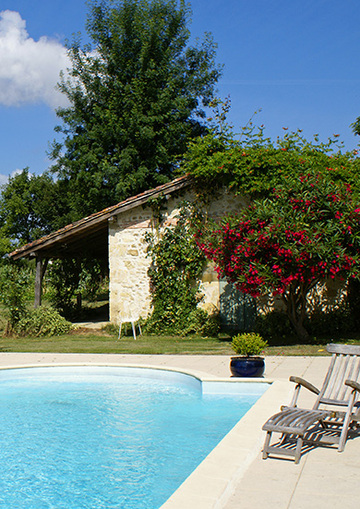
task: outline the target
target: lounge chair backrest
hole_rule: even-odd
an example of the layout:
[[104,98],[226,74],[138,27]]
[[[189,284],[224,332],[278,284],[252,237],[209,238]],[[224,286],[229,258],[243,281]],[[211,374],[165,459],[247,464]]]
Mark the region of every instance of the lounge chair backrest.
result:
[[318,408],[320,404],[333,404],[347,406],[352,389],[345,385],[345,381],[349,379],[355,381],[359,381],[360,375],[360,345],[352,345],[330,344],[327,347],[327,352],[332,353],[332,357],[328,371],[314,407],[314,409]]

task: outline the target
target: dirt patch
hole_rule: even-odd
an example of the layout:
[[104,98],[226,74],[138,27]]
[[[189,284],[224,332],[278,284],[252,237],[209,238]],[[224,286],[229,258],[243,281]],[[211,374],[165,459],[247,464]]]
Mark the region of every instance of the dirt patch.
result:
[[94,335],[94,334],[98,336],[111,337],[111,335],[105,331],[100,328],[94,328],[80,327],[78,328],[73,329],[68,333],[71,335],[84,335],[82,336],[90,335]]

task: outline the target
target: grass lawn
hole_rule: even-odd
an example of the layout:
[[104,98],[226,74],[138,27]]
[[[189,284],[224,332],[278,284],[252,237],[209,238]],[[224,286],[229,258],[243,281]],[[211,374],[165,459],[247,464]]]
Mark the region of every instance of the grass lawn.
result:
[[28,352],[79,353],[93,353],[146,354],[207,354],[211,355],[218,354],[230,355],[232,351],[229,337],[223,340],[216,338],[204,338],[192,336],[184,338],[177,336],[150,336],[145,335],[137,338],[136,342],[131,336],[124,336],[118,342],[117,335],[113,335],[100,330],[82,330],[73,331],[69,334],[56,337],[42,337],[38,338],[22,337],[1,337],[0,342],[0,352]]
[[[53,337],[10,337],[2,335],[1,331],[5,329],[6,317],[4,306],[0,303],[0,352],[68,353],[124,354],[171,355],[235,355],[231,347],[231,339],[229,335],[223,334],[215,338],[207,338],[196,336],[167,336],[143,335],[135,341],[131,335],[122,336],[118,342],[118,328],[114,326],[95,330],[80,328],[72,330],[69,334]],[[318,339],[312,344],[298,344],[295,337],[284,337],[277,340],[272,340],[265,350],[265,356],[314,356],[327,355],[326,344],[332,342],[360,344],[360,331],[350,337],[327,337]],[[96,303],[87,303],[81,321],[92,321],[96,319],[106,321],[108,316],[108,308],[107,293]],[[131,333],[130,326],[127,333]],[[29,307],[33,305],[30,301]]]
[[[146,335],[138,337],[136,341],[130,336],[124,336],[118,342],[117,335],[101,330],[77,329],[66,335],[55,337],[43,337],[39,338],[23,337],[0,337],[0,352],[33,352],[43,353],[47,352],[58,353],[93,353],[148,354],[217,355],[234,355],[231,345],[231,341],[229,336],[218,338],[206,338],[195,336],[162,336]],[[326,355],[325,346],[330,341],[326,339],[315,344],[308,345],[294,344],[285,344],[270,346],[265,350],[265,355]],[[341,338],[333,341],[347,343],[360,343],[360,339],[347,339]]]

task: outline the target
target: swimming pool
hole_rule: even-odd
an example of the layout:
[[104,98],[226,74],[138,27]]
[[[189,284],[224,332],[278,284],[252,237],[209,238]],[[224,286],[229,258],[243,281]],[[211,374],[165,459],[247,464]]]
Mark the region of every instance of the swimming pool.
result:
[[167,499],[244,414],[266,389],[266,384],[245,384],[245,391],[239,394],[234,388],[240,384],[203,384],[196,378],[175,372],[141,368],[81,366],[0,370],[0,443],[2,454],[0,466],[0,507],[53,508],[111,508],[146,509],[157,508]]

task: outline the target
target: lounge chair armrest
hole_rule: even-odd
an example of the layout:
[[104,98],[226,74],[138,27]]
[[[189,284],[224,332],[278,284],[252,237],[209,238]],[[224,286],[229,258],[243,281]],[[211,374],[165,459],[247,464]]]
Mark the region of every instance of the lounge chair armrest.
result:
[[315,394],[318,395],[320,391],[313,385],[300,377],[295,376],[291,376],[289,379],[290,381],[295,383],[304,387]]
[[349,379],[345,381],[345,385],[346,385],[359,392],[360,392],[360,384],[357,382]]

